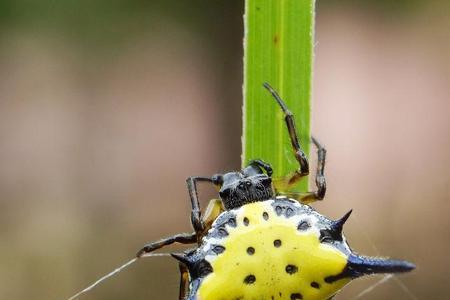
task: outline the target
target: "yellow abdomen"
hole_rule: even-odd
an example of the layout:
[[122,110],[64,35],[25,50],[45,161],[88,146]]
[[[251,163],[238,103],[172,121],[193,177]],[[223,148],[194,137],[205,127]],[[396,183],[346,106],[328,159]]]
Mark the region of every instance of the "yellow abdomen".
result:
[[292,209],[286,213],[286,208],[275,207],[273,200],[244,205],[235,211],[235,226],[226,226],[220,237],[216,235],[206,236],[203,248],[207,251],[213,247],[221,247],[220,254],[206,255],[206,259],[211,265],[213,270],[201,283],[197,292],[197,300],[259,300],[285,299],[326,300],[338,292],[351,279],[343,279],[330,283],[325,282],[326,277],[340,274],[344,269],[347,262],[347,256],[331,245],[320,243],[319,238],[320,234],[317,224],[321,222],[318,217],[306,211]]

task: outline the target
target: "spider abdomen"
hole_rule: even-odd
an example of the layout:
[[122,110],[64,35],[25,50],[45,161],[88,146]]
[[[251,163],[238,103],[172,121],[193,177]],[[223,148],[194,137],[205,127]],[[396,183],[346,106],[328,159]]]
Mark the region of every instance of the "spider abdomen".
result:
[[226,212],[219,217],[203,240],[202,244],[196,251],[196,257],[209,263],[213,271],[200,280],[192,299],[205,300],[222,300],[239,299],[244,300],[259,299],[328,299],[350,280],[345,278],[328,284],[325,279],[330,276],[336,276],[344,271],[347,261],[347,255],[330,244],[320,243],[320,229],[327,226],[327,220],[309,207],[287,199],[274,199],[249,204]]

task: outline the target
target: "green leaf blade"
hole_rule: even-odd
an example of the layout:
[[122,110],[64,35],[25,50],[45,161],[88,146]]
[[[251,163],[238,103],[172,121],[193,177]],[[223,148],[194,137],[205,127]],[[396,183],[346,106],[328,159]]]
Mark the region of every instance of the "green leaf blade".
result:
[[[305,153],[309,154],[310,124],[310,103],[313,53],[314,0],[247,0],[245,18],[244,67],[244,98],[243,121],[244,125],[242,141],[243,148],[242,155],[242,162],[243,166],[247,164],[249,160],[257,158],[262,159],[272,164],[275,177],[283,177],[298,169],[298,163],[294,158],[282,111],[262,84],[267,81],[280,95],[294,115],[301,144]],[[307,188],[307,180],[303,181],[293,189],[304,192]]]

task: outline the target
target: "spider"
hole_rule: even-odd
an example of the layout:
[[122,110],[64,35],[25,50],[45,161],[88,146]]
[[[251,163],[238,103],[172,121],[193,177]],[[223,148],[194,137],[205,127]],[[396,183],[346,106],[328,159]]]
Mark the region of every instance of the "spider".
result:
[[[172,252],[173,257],[179,261],[180,279],[179,300],[217,300],[286,299],[325,300],[332,299],[342,287],[354,279],[368,274],[409,272],[416,267],[407,261],[362,256],[354,252],[349,246],[343,233],[344,224],[351,214],[351,210],[338,220],[332,220],[320,214],[307,204],[324,198],[326,190],[326,182],[324,174],[326,150],[315,138],[311,139],[317,150],[318,160],[315,177],[316,191],[303,193],[285,192],[286,185],[291,186],[310,173],[308,160],[299,142],[293,115],[278,94],[268,83],[264,83],[264,87],[269,91],[280,107],[283,113],[294,154],[299,166],[295,173],[281,181],[272,180],[273,171],[271,165],[259,159],[252,160],[243,170],[205,177],[188,177],[187,184],[192,207],[191,212],[192,233],[180,233],[145,245],[137,254],[138,258],[171,244],[175,243],[188,244],[197,244],[196,248],[188,250],[180,254]],[[198,182],[206,182],[218,187],[220,199],[211,199],[204,213],[201,211],[197,191]]]

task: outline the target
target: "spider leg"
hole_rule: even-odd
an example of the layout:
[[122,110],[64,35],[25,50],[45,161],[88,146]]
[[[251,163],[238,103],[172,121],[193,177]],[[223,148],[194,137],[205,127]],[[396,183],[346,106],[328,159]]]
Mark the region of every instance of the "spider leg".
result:
[[192,244],[197,242],[197,235],[194,231],[194,233],[184,233],[176,234],[170,237],[164,238],[160,240],[155,242],[151,242],[147,244],[140,250],[138,252],[136,255],[139,258],[143,256],[148,253],[152,252],[156,250],[172,244],[175,243],[188,244]]
[[189,281],[188,269],[185,264],[181,263],[179,263],[180,277],[179,297],[179,300],[185,300],[186,298],[187,293],[188,289],[188,279]]
[[[216,199],[211,200],[206,210],[205,214],[202,218],[197,191],[196,182],[201,181],[212,182],[212,179],[204,177],[189,177],[187,180],[188,189],[192,205],[191,218],[192,225],[196,231],[192,233],[182,233],[153,242],[147,244],[140,250],[138,252],[136,256],[141,257],[146,254],[174,243],[189,244],[198,243],[204,232],[208,230],[215,219],[223,210],[223,206],[221,201]],[[179,300],[184,300],[188,290],[188,274],[187,267],[181,263],[179,264],[180,276]]]
[[263,83],[264,87],[270,92],[281,108],[284,114],[284,117],[294,152],[294,155],[299,164],[299,168],[296,173],[295,181],[309,174],[309,166],[307,158],[300,144],[297,133],[293,114],[289,110],[284,102],[278,94],[268,83]]
[[289,192],[280,192],[284,195],[297,200],[303,203],[309,203],[313,202],[317,200],[321,200],[324,198],[326,191],[326,181],[324,173],[325,165],[326,153],[326,149],[318,142],[319,141],[312,136],[312,141],[317,149],[318,160],[317,163],[317,169],[315,177],[315,182],[317,190],[315,191],[303,193]]
[[324,173],[326,157],[326,149],[320,144],[316,138],[312,137],[310,138],[317,149],[317,157],[318,155],[317,168],[315,177],[315,181],[317,189],[317,190],[314,194],[317,200],[321,200],[325,197],[326,189],[326,181]]
[[[210,229],[212,224],[219,214],[224,211],[223,204],[219,199],[212,199],[209,203],[201,220],[204,228],[203,232],[192,233],[195,234],[197,238],[197,242],[201,241],[201,237]],[[188,270],[185,264],[179,262],[180,277],[179,300],[185,300],[187,295],[189,293],[189,289],[188,280],[189,282]]]
[[271,177],[273,173],[273,172],[272,168],[270,164],[265,162],[265,161],[258,159],[254,159],[249,162],[249,166],[254,165],[255,165],[261,168],[266,171],[268,176]]
[[194,229],[197,234],[204,231],[204,225],[202,221],[200,205],[198,198],[197,187],[197,182],[212,182],[212,179],[209,177],[202,177],[196,176],[194,177],[188,177],[186,181],[187,183],[191,204],[192,208],[191,213],[191,222]]

